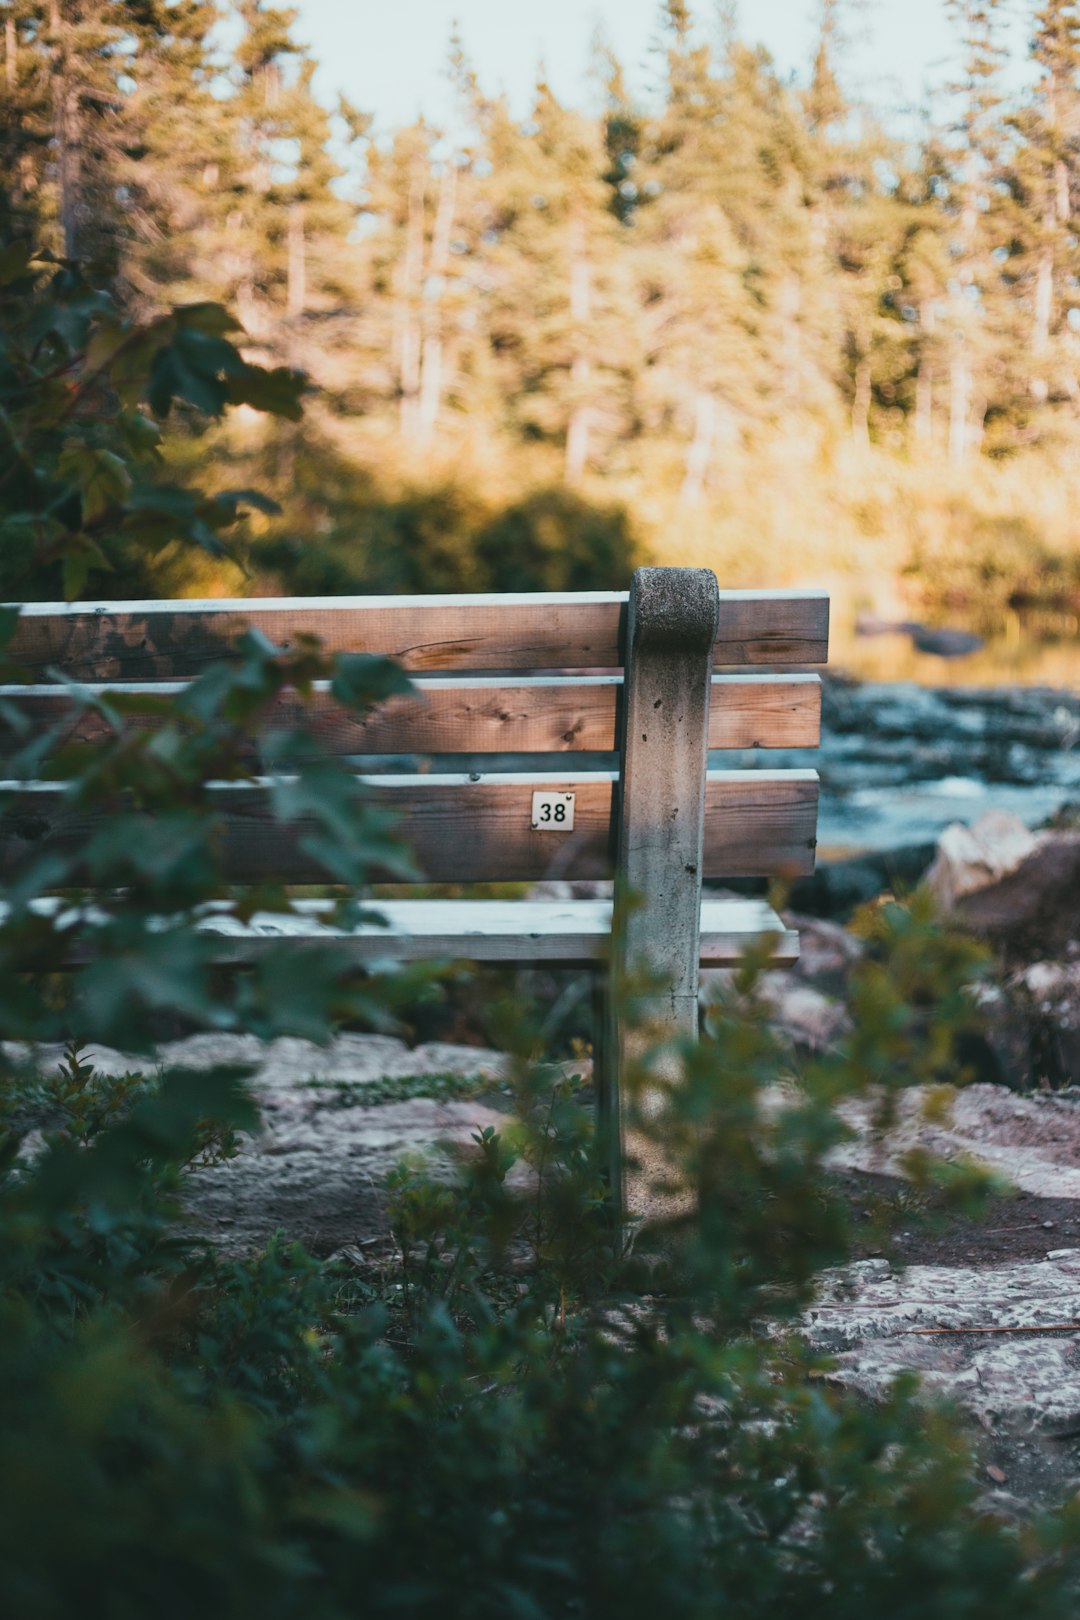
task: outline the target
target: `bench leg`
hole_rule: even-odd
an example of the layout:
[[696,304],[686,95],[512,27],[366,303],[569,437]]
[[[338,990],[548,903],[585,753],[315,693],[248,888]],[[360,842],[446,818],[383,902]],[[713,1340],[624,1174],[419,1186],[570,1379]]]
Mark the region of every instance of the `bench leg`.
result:
[[[635,571],[628,607],[622,713],[620,717],[620,791],[615,925],[615,1005],[620,1020],[617,1089],[647,1048],[697,1035],[704,819],[712,661],[719,611],[717,581],[709,570],[644,568]],[[666,1161],[661,1143],[639,1140],[628,1142],[640,1168],[622,1178],[622,1209],[639,1222],[683,1212],[689,1200],[656,1193],[654,1183],[680,1170]],[[622,1023],[622,988],[643,972],[656,986],[639,1029],[626,1031]],[[664,1054],[658,1062],[673,1072],[679,1058]],[[651,1100],[647,1091],[638,1104],[647,1116]],[[620,1136],[628,1139],[624,1117]]]
[[623,1157],[622,1126],[618,1082],[618,1046],[610,973],[606,971],[593,974],[592,1004],[593,1012],[593,1078],[596,1103],[597,1138],[601,1165],[619,1221],[623,1206]]

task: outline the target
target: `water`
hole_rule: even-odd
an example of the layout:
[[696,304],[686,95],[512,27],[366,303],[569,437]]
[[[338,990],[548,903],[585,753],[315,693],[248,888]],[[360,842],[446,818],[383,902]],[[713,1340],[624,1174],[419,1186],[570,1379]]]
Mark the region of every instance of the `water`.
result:
[[821,750],[716,755],[713,764],[768,768],[815,765],[822,778],[818,849],[824,857],[933,842],[950,821],[972,822],[990,808],[1009,810],[1034,827],[1070,801],[1080,801],[1080,694],[1029,687],[970,688],[922,686],[910,681],[857,683],[827,677],[824,692]]

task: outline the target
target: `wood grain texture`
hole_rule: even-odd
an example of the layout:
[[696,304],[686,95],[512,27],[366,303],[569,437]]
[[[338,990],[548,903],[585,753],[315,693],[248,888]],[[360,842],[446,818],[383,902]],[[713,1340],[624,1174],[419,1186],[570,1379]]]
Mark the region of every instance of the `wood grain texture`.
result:
[[[648,1054],[656,1059],[645,1088],[633,1101],[648,1114],[663,1108],[662,1084],[683,1081],[680,1041],[697,1041],[699,1030],[699,936],[704,834],[704,806],[710,728],[712,652],[717,633],[719,605],[714,574],[707,570],[642,567],[634,571],[628,608],[624,703],[621,708],[619,746],[620,791],[612,994],[615,1008],[636,988],[637,1020],[617,1019],[616,1038],[605,1065],[595,1071],[599,1147],[618,1229],[629,1216],[640,1222],[676,1210],[658,1188],[672,1180],[661,1148],[647,1135],[634,1130],[630,1088]],[[642,974],[651,985],[647,995],[641,995]]]
[[704,829],[704,877],[712,879],[741,876],[794,878],[812,874],[815,863],[820,785],[817,771],[810,770],[709,772],[706,783]]
[[698,1012],[698,931],[703,863],[704,794],[708,762],[712,648],[718,612],[714,575],[703,569],[640,568],[635,571],[628,612],[629,651],[620,739],[621,800],[617,858],[618,894],[633,902],[619,908],[620,959],[616,990],[626,968],[647,972],[664,986],[650,1001],[650,1024],[662,1028],[670,1040],[682,1033],[696,1039]]
[[[258,628],[276,645],[289,649],[302,634],[318,636],[326,649],[392,655],[411,671],[603,670],[621,668],[626,593],[584,592],[393,598],[352,597],[29,604],[23,608],[7,655],[34,679],[55,668],[81,681],[186,678],[228,653],[231,642],[245,626]],[[721,591],[715,666],[820,663],[827,659],[828,597],[816,591]]]
[[[613,772],[504,774],[476,778],[441,775],[363,777],[373,803],[396,814],[403,839],[413,848],[422,869],[432,881],[532,880],[567,877],[598,878],[611,876]],[[710,772],[706,784],[704,876],[796,876],[812,870],[817,810],[817,775],[811,771]],[[300,847],[313,828],[305,822],[282,824],[273,819],[265,785],[227,785],[209,790],[222,819],[225,869],[231,881],[242,883],[276,879],[292,883],[325,882],[326,871]],[[29,855],[50,848],[79,852],[110,812],[81,813],[65,805],[63,784],[12,784],[0,797],[0,877],[10,877]],[[537,789],[576,793],[575,828],[570,835],[531,829],[531,793]]]
[[[616,712],[622,676],[527,678],[418,678],[416,698],[396,698],[363,716],[343,710],[320,682],[308,707],[295,694],[284,694],[267,716],[270,727],[307,725],[323,750],[335,755],[395,754],[611,752],[616,747]],[[818,675],[714,676],[708,742],[712,749],[816,747],[820,737],[821,684]],[[14,711],[32,732],[54,727],[57,747],[69,741],[100,743],[111,735],[109,724],[97,710],[85,706],[61,686],[0,686],[0,757],[10,758],[27,737],[4,711]],[[183,682],[130,683],[126,690],[172,698],[184,689]],[[154,716],[128,716],[125,730],[152,730],[160,723]],[[111,688],[99,685],[92,690],[104,694]]]

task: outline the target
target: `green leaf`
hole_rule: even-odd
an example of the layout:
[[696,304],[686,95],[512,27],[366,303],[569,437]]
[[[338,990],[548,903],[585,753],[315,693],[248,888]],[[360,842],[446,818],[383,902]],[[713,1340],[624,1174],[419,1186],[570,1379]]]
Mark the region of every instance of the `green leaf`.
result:
[[65,596],[67,600],[73,600],[81,594],[91,567],[95,567],[112,572],[112,564],[98,546],[84,534],[71,537],[70,547],[64,555],[62,566]]
[[71,479],[79,485],[82,496],[83,520],[89,523],[100,517],[114,505],[122,505],[131,489],[131,476],[126,464],[117,454],[104,449],[93,449],[80,445],[72,445],[62,451],[58,461],[58,469],[62,476]]
[[8,286],[22,278],[26,273],[31,255],[30,243],[25,240],[18,240],[0,250],[0,286]]
[[213,499],[216,506],[231,514],[227,521],[233,521],[242,507],[249,507],[268,515],[278,515],[282,509],[278,502],[254,489],[245,488],[219,492]]
[[118,420],[118,428],[123,434],[129,448],[134,456],[141,458],[155,457],[162,437],[159,427],[139,411],[131,410],[125,412]]
[[62,566],[63,586],[65,599],[69,601],[77,600],[83,590],[90,570],[90,557],[84,550],[72,550],[65,555]]
[[123,322],[116,320],[107,322],[96,330],[87,347],[85,357],[85,366],[87,371],[95,371],[107,368],[116,352],[127,337],[129,330]]
[[208,336],[223,337],[230,332],[244,331],[241,324],[223,305],[213,302],[203,302],[177,307],[172,314],[179,325],[191,328]]
[[412,683],[397,662],[385,657],[366,654],[340,654],[335,661],[331,690],[337,701],[348,707],[362,708],[395,695],[403,695],[413,690]]
[[165,418],[174,399],[185,401],[207,415],[221,415],[227,400],[226,387],[219,374],[237,356],[234,348],[224,340],[204,335],[194,328],[181,330],[171,344],[159,350],[154,359],[148,390],[149,403],[155,416]]
[[301,374],[287,367],[269,369],[247,365],[239,375],[230,376],[225,385],[226,400],[231,404],[247,404],[253,408],[295,421],[301,420],[303,412],[301,397],[307,382]]

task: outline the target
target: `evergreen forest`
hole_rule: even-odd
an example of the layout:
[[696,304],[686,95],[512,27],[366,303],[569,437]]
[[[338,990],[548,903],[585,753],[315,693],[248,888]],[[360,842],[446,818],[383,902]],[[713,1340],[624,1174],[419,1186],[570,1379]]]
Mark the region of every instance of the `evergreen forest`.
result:
[[[250,361],[304,377],[304,423],[274,421],[248,408],[209,428],[191,411],[161,447],[170,478],[214,489],[250,484],[277,500],[279,512],[254,513],[229,559],[193,556],[161,533],[107,576],[94,565],[82,595],[616,587],[637,560],[709,564],[728,585],[812,583],[830,588],[841,611],[920,611],[995,632],[1019,613],[1074,630],[1080,581],[1075,450],[1080,434],[1080,10],[1072,0],[1043,0],[1028,16],[1030,62],[1020,84],[1002,43],[1006,0],[947,0],[956,48],[936,101],[901,135],[848,95],[846,42],[858,17],[846,0],[821,0],[815,54],[794,82],[740,35],[736,16],[669,0],[659,7],[651,94],[635,99],[612,52],[596,44],[594,113],[563,105],[541,77],[528,117],[487,91],[470,66],[467,39],[447,41],[458,112],[454,127],[378,129],[362,108],[321,103],[297,12],[242,0],[223,13],[209,0],[7,0],[3,7],[0,235],[81,265],[132,320],[211,301],[236,313]],[[2,566],[8,593],[54,596],[61,587],[46,558],[7,541]]]

